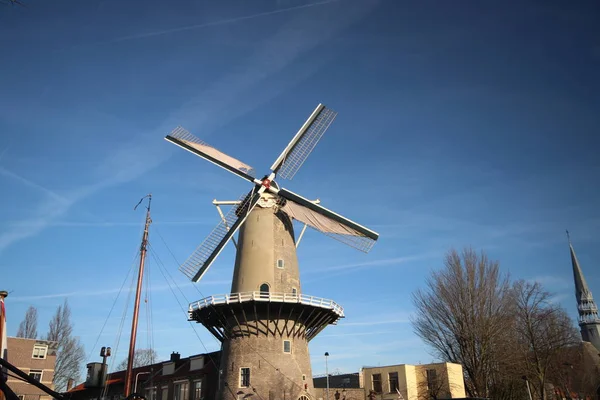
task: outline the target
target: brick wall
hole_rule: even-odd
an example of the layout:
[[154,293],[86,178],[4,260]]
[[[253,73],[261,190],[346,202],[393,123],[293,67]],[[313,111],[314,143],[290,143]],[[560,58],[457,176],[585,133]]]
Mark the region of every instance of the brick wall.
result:
[[[54,370],[56,359],[56,350],[57,346],[56,342],[52,342],[40,340],[9,337],[7,341],[8,351],[7,361],[28,374],[31,370],[42,370],[42,376],[41,383],[53,389],[52,381],[54,376]],[[16,379],[9,377],[8,384],[17,395],[24,396],[24,400],[45,400],[50,398],[44,392],[34,386]],[[34,345],[40,345],[47,346],[46,358],[41,359],[37,358],[33,358]]]
[[[365,400],[366,398],[365,390],[362,388],[351,388],[345,389],[345,394],[342,390],[344,389],[333,388],[329,388],[329,400],[336,400],[335,395],[337,391],[340,395],[338,400],[344,400],[344,395],[346,400]],[[327,400],[326,388],[315,388],[315,396],[316,400]]]

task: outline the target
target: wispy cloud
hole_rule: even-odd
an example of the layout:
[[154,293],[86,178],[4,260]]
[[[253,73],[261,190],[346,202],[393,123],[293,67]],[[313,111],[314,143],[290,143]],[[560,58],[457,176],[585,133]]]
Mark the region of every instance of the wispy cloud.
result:
[[436,252],[431,252],[418,255],[382,259],[359,263],[353,263],[313,269],[308,270],[303,274],[312,275],[318,275],[318,277],[311,278],[302,280],[306,283],[312,282],[331,277],[369,268],[374,268],[384,266],[396,266],[413,261],[422,260],[435,257],[439,257],[440,254]]
[[437,254],[429,253],[424,254],[410,256],[382,259],[359,263],[353,263],[341,265],[320,268],[317,270],[310,270],[306,273],[317,273],[337,271],[343,270],[344,271],[359,269],[362,269],[375,266],[394,265],[405,263],[411,261],[419,260],[429,258],[433,256],[437,256]]
[[[233,71],[226,73],[206,90],[169,114],[151,135],[145,134],[132,135],[130,140],[111,152],[98,166],[95,171],[100,180],[95,183],[82,186],[63,196],[50,195],[32,210],[31,216],[20,221],[0,234],[0,252],[18,241],[37,235],[65,214],[78,202],[106,188],[131,181],[159,165],[171,156],[174,149],[164,150],[164,143],[158,139],[178,124],[202,125],[205,132],[211,128],[225,124],[251,111],[296,83],[293,78],[282,84],[267,85],[256,94],[253,89],[257,84],[286,67],[303,55],[363,16],[377,2],[357,2],[341,9],[329,10],[330,15],[335,10],[335,18],[332,22],[319,14],[321,20],[316,22],[303,14],[289,21],[248,59]],[[296,75],[296,79],[302,79],[320,67],[321,59]],[[149,36],[169,33],[162,31],[145,34]],[[333,1],[325,1],[313,5],[324,5]],[[244,101],[244,94],[253,101]]]
[[[9,178],[18,182],[29,188],[31,188],[40,192],[57,201],[64,203],[68,203],[68,199],[49,189],[34,182],[33,181],[15,173],[1,166],[0,167],[0,175]],[[1,154],[0,157],[1,160]]]
[[332,337],[353,336],[368,336],[378,334],[396,333],[394,332],[396,331],[391,331],[387,330],[389,331],[379,331],[359,332],[350,333],[330,334],[323,334],[318,337]]
[[312,3],[276,10],[252,14],[247,16],[225,19],[206,23],[189,25],[185,26],[139,34],[125,36],[104,42],[99,42],[99,44],[120,42],[124,41],[147,38],[185,31],[194,30],[244,21],[262,17],[284,13],[312,7],[320,6],[341,0],[327,0],[319,2]]
[[367,326],[378,325],[395,324],[399,324],[410,323],[410,319],[406,316],[397,316],[391,318],[387,317],[377,318],[371,319],[367,321],[348,322],[348,323],[341,322],[339,325],[342,326]]
[[[118,288],[107,289],[94,291],[77,291],[58,293],[52,293],[39,295],[25,296],[17,296],[11,297],[11,300],[15,302],[26,302],[31,301],[63,298],[80,297],[93,297],[119,293],[120,289]],[[229,283],[231,282],[228,280],[204,280],[201,282],[205,285],[221,285]],[[157,285],[150,288],[149,291],[154,292],[169,290],[174,287],[172,285]],[[123,288],[123,292],[127,292],[127,290]]]
[[[324,7],[319,14],[305,12],[299,13],[289,20],[276,32],[271,36],[247,59],[239,62],[235,67],[209,86],[198,96],[187,102],[179,113],[180,121],[201,126],[205,133],[224,125],[252,111],[309,76],[317,72],[335,52],[330,51],[324,56],[309,60],[283,81],[268,81],[267,79],[283,70],[315,48],[364,16],[378,2],[350,2],[343,7]],[[324,5],[331,2],[313,3]],[[260,82],[260,89],[256,88]]]
[[[58,227],[81,228],[100,228],[123,227],[125,226],[140,227],[140,221],[128,222],[86,222],[64,221],[54,221],[47,224],[47,226]],[[214,225],[214,221],[153,221],[153,225],[206,225],[204,224]],[[8,221],[1,223],[6,226],[23,227],[32,227],[36,224],[29,221]]]

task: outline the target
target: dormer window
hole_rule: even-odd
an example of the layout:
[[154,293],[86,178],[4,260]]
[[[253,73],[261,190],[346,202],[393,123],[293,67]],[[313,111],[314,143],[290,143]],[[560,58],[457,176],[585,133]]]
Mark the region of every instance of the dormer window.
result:
[[32,358],[39,359],[44,359],[46,358],[48,346],[46,345],[39,344],[35,344],[33,348],[33,351]]

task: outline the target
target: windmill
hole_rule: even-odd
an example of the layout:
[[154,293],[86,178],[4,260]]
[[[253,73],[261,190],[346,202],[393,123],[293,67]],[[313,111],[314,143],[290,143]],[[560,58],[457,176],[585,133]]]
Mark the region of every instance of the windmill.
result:
[[344,316],[342,307],[330,300],[310,296],[301,292],[295,239],[292,219],[296,220],[361,251],[368,252],[378,238],[377,233],[289,190],[279,186],[276,179],[292,179],[335,118],[335,113],[320,103],[272,165],[268,174],[258,180],[252,167],[215,149],[180,127],[172,131],[165,139],[190,152],[197,155],[251,183],[251,190],[240,197],[211,233],[179,268],[194,283],[201,279],[227,244],[239,230],[231,294],[208,297],[189,305],[189,318],[203,324],[222,344],[219,399],[248,397],[256,394],[262,399],[314,397],[308,342],[329,324],[334,324]]

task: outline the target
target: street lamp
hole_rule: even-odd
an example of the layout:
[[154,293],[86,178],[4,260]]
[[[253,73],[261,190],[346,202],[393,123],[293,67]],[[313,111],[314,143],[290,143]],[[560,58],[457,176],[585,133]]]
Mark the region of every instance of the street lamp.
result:
[[325,355],[326,369],[326,400],[329,400],[329,383],[328,364],[328,359],[329,353],[327,352],[325,352],[324,357]]
[[139,375],[150,374],[150,372],[139,372],[136,374],[134,388],[133,393],[137,393],[137,387],[138,379]]

